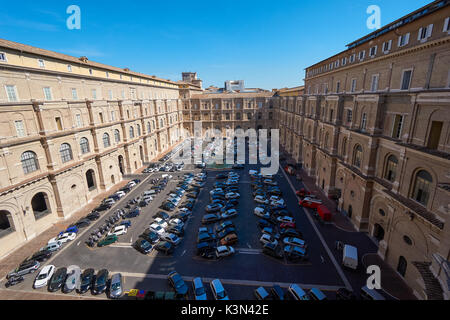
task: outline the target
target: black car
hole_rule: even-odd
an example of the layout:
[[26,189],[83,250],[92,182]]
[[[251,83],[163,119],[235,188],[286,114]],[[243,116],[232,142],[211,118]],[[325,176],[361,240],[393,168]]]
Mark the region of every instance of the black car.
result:
[[192,191],[194,192],[190,192],[185,195],[189,198],[197,199],[198,195],[198,192]]
[[100,214],[97,212],[92,212],[87,216],[86,217],[87,219],[91,221],[95,221],[99,219],[100,218]]
[[263,249],[263,253],[270,256],[274,257],[278,259],[282,259],[284,257],[281,248],[277,245],[272,244],[274,243],[268,243],[264,245]]
[[207,232],[203,232],[198,234],[197,243],[210,242],[215,242],[216,240],[216,239],[215,235],[211,234]]
[[37,252],[33,255],[27,259],[22,262],[25,263],[31,261],[37,261],[41,263],[46,261],[51,257],[53,253],[51,251],[48,250],[42,251]]
[[285,300],[285,294],[283,289],[278,285],[274,285],[271,289],[270,292],[274,300]]
[[220,217],[216,214],[208,214],[204,216],[202,220],[202,224],[210,224],[214,223],[218,221],[220,221]]
[[143,234],[140,235],[140,239],[141,238],[145,240],[151,244],[155,244],[159,241],[159,237],[157,233],[154,232],[149,229],[146,229]]
[[228,175],[226,174],[218,174],[216,177],[217,180],[223,180],[228,178]]
[[172,217],[177,218],[183,221],[184,222],[186,222],[189,218],[190,214],[186,212],[180,212],[176,214]]
[[356,300],[356,297],[353,292],[345,288],[339,288],[336,294],[336,299],[339,300]]
[[173,272],[169,273],[168,278],[169,282],[174,289],[178,297],[179,296],[186,296],[188,292],[188,287],[185,282],[182,278],[176,271],[171,271]]
[[281,196],[282,194],[281,190],[279,189],[269,189],[268,192],[270,195]]
[[96,208],[93,210],[100,212],[105,211],[111,208],[112,204],[104,203],[103,203]]
[[85,219],[82,219],[75,223],[73,226],[77,227],[79,229],[85,228],[89,226],[91,223],[91,221],[87,218],[83,218]]
[[226,228],[230,227],[234,227],[234,225],[232,221],[226,221],[222,223],[216,228],[216,232],[219,233],[226,229]]
[[130,218],[134,218],[139,216],[140,214],[140,210],[139,208],[135,208],[125,215],[125,218],[129,219]]
[[280,231],[280,235],[282,239],[286,238],[287,237],[293,237],[301,239],[303,239],[303,237],[302,233],[294,229],[290,228],[288,229],[283,229]]
[[242,164],[234,164],[232,168],[233,169],[238,169],[236,170],[244,169],[245,166]]
[[279,209],[281,210],[274,210],[272,213],[273,215],[279,217],[277,216],[285,217],[283,216],[288,216],[292,217],[292,212],[291,214],[288,210],[284,209]]
[[152,248],[151,244],[146,240],[141,238],[142,239],[138,239],[134,244],[134,248],[138,251],[144,254],[147,254],[151,252]]
[[5,283],[5,287],[8,288],[12,286],[14,286],[24,281],[24,280],[23,276],[14,276],[7,279],[9,280]]
[[170,217],[166,212],[160,211],[153,216],[154,219],[159,218],[163,219],[164,220],[168,220]]
[[179,237],[183,237],[184,235],[184,231],[183,227],[176,225],[178,226],[173,226],[168,229],[167,228],[167,233],[171,233],[177,235]]
[[195,205],[191,202],[185,201],[187,202],[183,202],[180,206],[180,208],[185,208],[189,210],[192,210],[194,206]]
[[160,208],[167,211],[173,211],[175,209],[175,205],[169,201],[166,201]]
[[217,239],[222,239],[226,237],[228,235],[234,233],[236,234],[236,229],[233,227],[227,227],[227,228],[218,233],[217,237],[219,238]]
[[258,225],[260,229],[263,229],[268,227],[270,228],[274,228],[275,224],[265,219],[261,219],[258,221]]
[[53,275],[50,280],[48,286],[48,291],[51,292],[55,292],[61,289],[65,282],[67,275],[67,268],[63,267],[64,268],[59,268]]
[[99,271],[95,277],[95,280],[92,289],[92,294],[96,295],[104,293],[106,291],[109,273],[109,271],[105,269],[103,269]]
[[76,290],[79,294],[83,294],[90,290],[92,286],[95,274],[95,273],[94,269],[90,268],[91,269],[87,269],[81,274],[80,281],[80,288]]
[[155,245],[154,249],[158,250],[157,251],[165,253],[167,255],[172,254],[174,251],[174,246],[170,243],[166,241],[162,241]]
[[209,242],[203,242],[198,244],[197,245],[197,255],[202,255],[203,253],[213,251],[211,252],[215,253],[216,247],[217,247],[215,243]]

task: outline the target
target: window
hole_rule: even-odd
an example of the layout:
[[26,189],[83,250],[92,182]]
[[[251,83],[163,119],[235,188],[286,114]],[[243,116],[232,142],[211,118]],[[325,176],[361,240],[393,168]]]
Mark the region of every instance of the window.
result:
[[388,159],[387,161],[385,174],[384,177],[387,180],[391,182],[394,182],[396,178],[396,172],[398,163],[398,159],[395,156],[391,155]]
[[343,57],[345,58],[342,58],[342,66],[345,66],[347,63],[347,57]]
[[83,126],[81,114],[76,114],[76,123],[78,128],[81,128]]
[[111,111],[111,120],[112,122],[116,121],[115,115],[115,111]]
[[86,154],[90,152],[89,143],[89,142],[87,138],[81,138],[80,141],[80,149],[82,154]]
[[401,115],[395,115],[394,122],[393,126],[392,137],[396,139],[400,139],[401,138],[401,134],[403,123],[404,117]]
[[271,111],[269,114],[269,120],[272,120],[273,118],[273,114]]
[[238,113],[236,115],[236,120],[241,120],[241,115],[242,114]]
[[347,139],[345,136],[342,143],[342,150],[341,148],[342,155],[341,153],[342,157],[346,157],[347,151],[346,149],[347,145]]
[[362,116],[361,127],[361,131],[365,131],[367,126],[367,114],[365,113],[364,112]]
[[340,82],[339,80],[336,84],[336,93],[340,93]]
[[349,63],[353,63],[355,61],[356,55],[357,54],[352,54],[349,59]]
[[401,90],[409,90],[410,88],[411,81],[412,75],[412,70],[404,70],[402,76],[401,86]]
[[361,167],[362,155],[362,151],[363,153],[362,147],[359,145],[358,144],[356,148],[355,148],[353,160],[353,165],[359,168]]
[[72,88],[71,90],[72,96],[72,100],[78,100],[77,90],[76,88]]
[[131,125],[129,129],[129,134],[130,138],[134,138],[134,129]]
[[258,102],[258,108],[262,109],[261,108],[263,107],[263,103],[262,102]]
[[372,75],[371,90],[371,92],[376,92],[378,89],[379,76],[378,74],[376,75]]
[[332,122],[334,118],[334,110],[332,109],[330,110],[329,121]]
[[96,89],[92,89],[92,97],[95,101],[97,98],[97,93]]
[[23,121],[19,120],[17,121],[15,121],[15,125],[17,136],[18,137],[24,137],[26,135],[25,132]]
[[68,72],[72,72],[72,66],[71,65],[67,65]]
[[361,61],[365,59],[365,51],[361,51],[359,54],[359,60]]
[[104,148],[106,148],[110,147],[110,138],[108,134],[106,133],[104,133],[103,138],[103,142]]
[[95,174],[93,170],[91,169],[86,172],[86,180],[89,192],[96,189],[95,178]]
[[151,125],[149,121],[147,124],[147,133],[151,133]]
[[65,163],[71,161],[73,158],[72,151],[70,145],[66,143],[63,143],[60,148],[60,152],[62,163]]
[[58,131],[62,131],[63,130],[62,121],[60,117],[56,117],[55,119],[56,125],[56,127]]
[[17,102],[18,100],[17,92],[16,87],[15,85],[6,85],[5,88],[7,95],[9,103],[10,102]]
[[38,66],[41,68],[45,68],[45,64],[44,60],[40,59],[38,59]]
[[[450,19],[450,17],[447,17],[444,22],[443,32],[447,32],[450,33],[449,23]],[[0,62],[1,60],[1,52],[0,54]]]
[[338,59],[335,63],[335,68],[338,68],[339,66],[340,61]]
[[410,33],[407,33],[407,34],[399,36],[398,43],[398,47],[402,47],[408,45],[410,36]]
[[7,62],[6,54],[2,52],[0,52],[0,62]]
[[224,115],[226,116],[226,120],[230,120],[230,115],[231,114],[227,113]]
[[419,203],[425,206],[428,204],[430,193],[431,184],[433,180],[431,176],[427,171],[421,170],[416,174],[415,178],[413,191],[412,196],[413,199]]
[[44,94],[44,99],[48,101],[51,101],[52,99],[52,95],[51,88],[49,87],[45,87],[43,88]]
[[125,91],[123,90],[121,90],[121,95],[122,99],[125,99]]
[[141,128],[139,124],[137,124],[137,135],[140,136],[141,136]]
[[106,72],[106,77],[109,78],[109,72]]
[[390,49],[391,51],[392,45],[392,40],[390,40],[383,43],[383,45],[382,50],[383,48],[383,53],[385,54],[389,53]]
[[348,109],[347,112],[347,123],[351,123],[353,119],[353,113],[351,109]]
[[352,79],[351,84],[351,92],[355,92],[356,89],[357,79]]
[[433,24],[431,24],[427,26],[419,29],[418,36],[418,41],[424,42],[425,41],[432,36]]
[[92,75],[93,74],[93,70],[91,69],[89,69],[89,74]]
[[108,96],[109,100],[112,100],[113,98],[113,94],[112,90],[108,90]]
[[443,124],[443,122],[439,121],[432,121],[430,132],[427,145],[428,149],[430,149],[434,150],[438,149],[442,130]]
[[377,52],[377,46],[373,46],[375,47],[371,47],[369,52],[369,56],[372,58],[376,56]]
[[104,120],[103,115],[100,111],[99,115],[100,123],[104,123]]
[[120,141],[120,134],[119,130],[116,129],[114,132],[115,140],[116,143],[119,143]]
[[21,156],[21,161],[24,174],[28,174],[37,171],[39,168],[37,156],[34,152],[30,151],[26,151],[28,152],[24,152]]

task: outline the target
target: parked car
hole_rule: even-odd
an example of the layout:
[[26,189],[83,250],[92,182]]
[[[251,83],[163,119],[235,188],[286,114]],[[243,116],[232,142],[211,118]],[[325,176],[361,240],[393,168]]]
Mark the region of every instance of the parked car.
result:
[[76,233],[63,233],[56,237],[49,240],[48,243],[48,244],[57,242],[61,242],[63,244],[70,241],[73,241],[76,237],[77,236]]
[[156,224],[160,225],[161,227],[165,229],[168,228],[169,225],[168,224],[166,221],[160,218],[156,218],[153,223]]
[[229,246],[234,245],[238,242],[238,238],[236,234],[234,233],[230,233],[232,234],[229,234],[220,240],[220,244],[223,246]]
[[336,295],[336,299],[339,300],[356,300],[356,297],[353,292],[345,288],[341,288],[337,290]]
[[64,294],[65,293],[69,293],[75,290],[80,288],[80,283],[81,271],[80,267],[76,266],[69,266],[67,269],[67,274],[65,282],[62,290]]
[[223,207],[223,205],[217,204],[211,204],[213,205],[208,205],[205,210],[207,211],[205,212],[212,213],[217,212],[221,210]]
[[21,264],[13,271],[8,274],[6,278],[8,279],[12,277],[18,277],[26,275],[30,273],[34,273],[35,272],[39,269],[40,265],[41,264],[37,261],[33,260]]
[[216,279],[211,282],[210,286],[215,300],[229,300],[228,294],[227,293],[219,279]]
[[199,232],[197,239],[197,243],[208,242],[215,242],[216,240],[216,236],[208,232],[201,232],[200,234]]
[[235,252],[234,248],[233,247],[225,246],[221,246],[216,249],[216,254],[217,258],[226,257],[233,255]]
[[277,222],[280,223],[286,223],[295,224],[295,222],[294,218],[287,216],[283,216],[281,217],[277,217]]
[[187,296],[188,290],[188,288],[186,284],[182,278],[176,271],[171,271],[173,272],[169,273],[168,278],[169,282],[174,289],[177,295],[180,296]]
[[174,246],[178,245],[181,241],[181,239],[177,236],[173,234],[169,233],[164,233],[166,234],[161,235],[161,240],[166,241],[174,245]]
[[52,251],[46,250],[42,251],[39,251],[34,254],[22,262],[23,263],[33,261],[37,261],[41,263],[47,261],[52,255]]
[[298,231],[294,229],[282,229],[280,232],[280,234],[281,238],[292,237],[301,238],[299,239],[303,238],[303,235]]
[[154,223],[150,225],[149,230],[154,232],[160,236],[166,232],[164,228],[160,225],[156,223]]
[[256,299],[261,301],[268,300],[270,299],[270,295],[264,287],[259,287],[259,288],[254,291],[254,292]]
[[22,276],[13,276],[7,279],[8,281],[5,283],[5,287],[8,288],[12,286],[14,286],[18,284],[23,282],[24,281],[24,277]]
[[234,209],[230,209],[221,214],[221,219],[223,220],[230,219],[234,218],[238,216],[238,212]]
[[285,294],[283,289],[278,285],[274,285],[271,289],[271,294],[275,301],[276,300],[285,300]]
[[67,268],[63,267],[56,270],[48,283],[48,291],[51,292],[55,292],[61,289],[64,284],[67,274]]
[[268,205],[269,204],[269,200],[264,197],[260,195],[257,195],[254,199],[255,202]]
[[219,219],[221,219],[219,215],[215,214],[208,214],[204,216],[202,220],[202,224],[211,224],[221,220]]
[[218,233],[217,236],[218,239],[222,239],[228,235],[234,233],[236,233],[236,231],[235,227],[227,227],[227,228]]
[[198,301],[203,301],[207,300],[207,296],[205,288],[201,279],[202,278],[196,277],[198,278],[194,278],[192,283],[193,289],[194,299]]
[[85,228],[89,226],[91,222],[91,220],[87,218],[83,218],[85,219],[81,219],[73,225],[79,229]]
[[321,204],[322,206],[322,202],[320,199],[316,199],[307,197],[302,200],[299,201],[299,205],[304,207],[306,208],[317,209]]
[[118,242],[118,238],[117,235],[113,234],[108,236],[104,239],[98,242],[97,246],[100,247],[102,247],[107,246],[116,242]]
[[263,253],[270,256],[274,257],[278,259],[282,259],[284,257],[280,247],[272,243],[268,243],[263,246]]
[[260,219],[258,222],[258,224],[259,228],[263,229],[269,227],[269,228],[273,228],[275,225],[271,222],[265,219]]
[[108,236],[114,235],[119,236],[123,235],[127,233],[127,227],[125,225],[122,225],[115,227],[113,230],[108,233]]
[[147,254],[151,252],[152,248],[151,244],[146,240],[141,238],[140,238],[133,245],[136,250],[144,254]]
[[174,218],[170,220],[169,221],[169,226],[177,226],[184,227],[184,223],[180,219]]
[[236,199],[240,198],[240,194],[235,192],[229,192],[231,193],[227,193],[225,196],[225,197],[227,200],[232,199]]
[[162,252],[167,255],[172,254],[174,250],[174,246],[170,243],[166,241],[161,241],[156,245],[155,245],[154,249],[158,250],[156,251]]
[[56,269],[54,265],[48,265],[43,268],[35,279],[33,286],[35,288],[33,289],[37,289],[47,286],[49,281],[52,277]]
[[123,293],[123,290],[122,275],[119,273],[112,275],[109,287],[109,297],[112,299],[117,299],[121,297]]
[[92,289],[92,294],[97,295],[104,293],[106,291],[108,282],[109,272],[107,269],[101,269],[97,274],[95,278],[94,283]]
[[304,240],[298,238],[292,237],[287,237],[289,238],[284,238],[283,241],[284,245],[288,245],[295,246],[305,249],[307,249],[307,246]]
[[260,239],[260,243],[263,245],[268,244],[266,243],[271,243],[275,245],[275,246],[278,245],[278,241],[274,238],[271,236],[267,234],[263,234]]
[[80,294],[83,294],[90,290],[94,281],[95,273],[94,269],[89,268],[89,269],[84,270],[80,277],[80,286],[78,290],[77,288],[77,292]]
[[310,300],[308,295],[307,295],[305,291],[296,284],[291,284],[288,290],[294,300]]
[[171,233],[179,237],[183,237],[184,235],[184,231],[183,227],[176,225],[178,226],[169,226],[169,227],[166,231],[168,232],[166,233]]
[[287,259],[291,261],[302,260],[307,260],[308,258],[305,250],[306,249],[295,246],[288,245],[284,247],[284,252]]

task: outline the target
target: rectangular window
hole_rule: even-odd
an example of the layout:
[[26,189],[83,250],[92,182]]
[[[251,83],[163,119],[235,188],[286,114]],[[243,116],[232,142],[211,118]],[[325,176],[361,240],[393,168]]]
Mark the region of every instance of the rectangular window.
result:
[[71,65],[67,65],[68,72],[72,72],[72,66]]
[[226,116],[226,120],[230,120],[230,115],[231,114],[227,113],[224,115]]
[[356,54],[352,54],[350,57],[349,62],[352,63],[355,61]]
[[375,47],[371,47],[370,50],[369,54],[371,58],[375,57],[377,53],[377,46],[373,46]]
[[112,100],[113,98],[113,94],[112,90],[108,90],[108,96],[109,100]]
[[74,100],[78,100],[77,90],[76,88],[72,88],[71,90],[72,94],[72,99]]
[[9,103],[10,102],[17,102],[18,100],[16,86],[12,85],[6,85],[5,88],[7,95]]
[[376,92],[378,89],[379,76],[378,74],[376,75],[372,75],[371,90],[371,92]]
[[356,87],[357,81],[356,79],[352,79],[351,84],[351,92],[355,92],[356,91]]
[[111,111],[111,121],[113,121],[114,123],[115,119],[115,111]]
[[93,74],[93,70],[91,69],[89,69],[89,74],[92,75]]
[[447,32],[450,33],[450,26],[449,28],[450,21],[450,17],[447,17],[444,22],[443,32]]
[[347,110],[347,123],[351,123],[353,118],[353,114],[352,110],[348,109],[350,110]]
[[125,99],[125,91],[123,90],[122,89],[121,94],[122,99]]
[[62,131],[63,130],[62,125],[62,121],[60,117],[56,117],[55,120],[56,123],[56,127],[58,131]]
[[431,24],[427,26],[419,29],[418,36],[418,41],[422,41],[423,42],[425,41],[432,36],[433,26],[433,24]]
[[396,139],[400,139],[401,137],[401,133],[403,125],[404,117],[401,115],[395,115],[393,127],[392,137]]
[[38,66],[41,68],[45,68],[45,64],[44,60],[40,59],[38,59]]
[[410,36],[410,33],[407,33],[407,34],[399,36],[398,45],[398,47],[402,47],[408,45]]
[[106,77],[109,78],[109,72],[106,72]]
[[390,40],[383,43],[383,53],[385,54],[389,53],[390,49],[391,51],[392,45],[392,40]]
[[434,150],[438,149],[442,130],[443,124],[443,122],[437,121],[432,121],[431,129],[430,132],[428,140],[427,147]]
[[49,87],[45,87],[43,88],[44,94],[44,96],[45,100],[50,101],[52,100],[52,95],[51,88]]
[[95,101],[97,98],[97,93],[96,89],[92,89],[92,97]]
[[76,119],[77,127],[80,128],[83,126],[81,114],[76,114]]
[[7,62],[6,54],[4,52],[0,52],[0,62]]
[[361,51],[359,54],[359,60],[362,61],[365,59],[365,51]]
[[338,68],[339,66],[340,61],[338,59],[335,63],[335,68]]
[[336,84],[336,93],[340,93],[340,83],[339,80]]
[[365,112],[362,116],[361,129],[363,131],[365,131],[367,126],[367,115]]
[[343,57],[345,58],[342,58],[342,66],[345,66],[347,63],[347,57]]
[[103,125],[104,121],[103,114],[101,113],[99,113],[100,123],[102,123]]
[[403,70],[401,85],[401,90],[409,90],[410,88],[411,81],[412,75],[412,70],[405,70],[404,72]]
[[25,131],[23,121],[22,121],[18,120],[20,121],[15,121],[15,125],[17,136],[18,137],[24,137],[25,135]]

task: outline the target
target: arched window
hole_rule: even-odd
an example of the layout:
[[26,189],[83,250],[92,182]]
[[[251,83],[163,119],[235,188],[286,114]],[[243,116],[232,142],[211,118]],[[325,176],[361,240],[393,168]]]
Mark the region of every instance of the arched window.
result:
[[115,140],[116,143],[119,143],[120,141],[120,134],[119,130],[116,129],[114,132]]
[[325,135],[324,144],[325,149],[328,149],[329,147],[329,134],[328,131]]
[[74,159],[73,158],[71,147],[69,144],[65,143],[61,145],[60,150],[61,157],[62,163],[65,163],[70,161]]
[[81,138],[80,141],[80,145],[81,153],[84,154],[88,153],[90,152],[89,143],[88,139],[86,138]]
[[103,139],[103,144],[105,148],[108,148],[110,145],[110,139],[109,134],[105,133],[104,132]]
[[31,151],[26,151],[28,152],[24,152],[21,156],[21,161],[24,173],[27,174],[37,171],[39,168],[37,157],[35,153]]
[[137,124],[137,135],[138,137],[141,136],[141,128],[139,124]]
[[91,169],[86,172],[86,178],[87,184],[89,191],[95,190],[96,189],[95,176],[95,172]]
[[151,133],[151,125],[149,121],[147,124],[147,133]]
[[130,138],[134,138],[134,128],[131,126],[130,125],[129,132]]
[[428,202],[430,194],[431,185],[433,181],[432,177],[427,171],[423,170],[421,170],[416,174],[414,182],[414,186],[412,196],[413,199],[418,202],[425,206],[429,203]]
[[361,168],[362,156],[363,149],[362,148],[360,145],[357,145],[355,148],[354,152],[353,161],[353,165],[359,168]]
[[393,155],[392,155],[388,157],[386,165],[386,169],[384,178],[389,181],[392,182],[394,182],[396,178],[396,172],[398,163],[398,159]]

